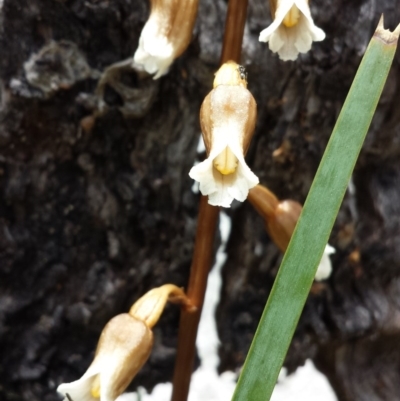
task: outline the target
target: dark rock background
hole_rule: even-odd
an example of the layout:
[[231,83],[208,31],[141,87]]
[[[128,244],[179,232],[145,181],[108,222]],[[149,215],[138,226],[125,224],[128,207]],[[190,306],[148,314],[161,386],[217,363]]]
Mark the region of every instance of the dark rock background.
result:
[[[125,65],[118,69],[109,66],[133,56],[149,7],[146,0],[2,0],[0,8],[0,400],[57,401],[55,389],[60,382],[76,380],[89,365],[100,330],[113,315],[126,311],[135,299],[151,288],[167,282],[186,285],[192,252],[199,196],[192,193],[188,172],[195,158],[199,132],[198,110],[211,85],[221,49],[226,1],[201,0],[192,45],[173,65],[169,74],[157,81],[137,74]],[[327,282],[314,285],[285,363],[292,371],[309,357],[326,373],[342,401],[400,400],[400,172],[399,51],[353,177],[353,191],[348,191],[330,240],[337,250],[333,258],[334,272]],[[303,202],[354,74],[381,13],[385,12],[385,25],[393,29],[400,20],[400,0],[313,1],[311,6],[316,23],[328,33],[325,41],[313,45],[313,51],[292,62],[283,63],[257,40],[259,32],[270,23],[267,0],[251,0],[243,45],[243,60],[249,75],[249,87],[257,100],[259,113],[255,136],[247,158],[261,181],[283,199],[290,198]],[[263,223],[247,203],[234,205],[229,212],[233,220],[218,320],[221,342],[221,370],[238,368],[244,359],[282,256],[263,230]],[[131,386],[152,385],[171,378],[175,354],[178,314],[176,307],[170,306],[155,329],[156,344],[149,362]]]

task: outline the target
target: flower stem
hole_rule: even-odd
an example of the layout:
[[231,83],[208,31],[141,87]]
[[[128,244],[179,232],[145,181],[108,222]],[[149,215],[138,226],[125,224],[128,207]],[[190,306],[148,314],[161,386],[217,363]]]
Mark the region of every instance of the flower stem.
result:
[[209,205],[206,197],[202,196],[200,202],[200,206],[193,259],[191,269],[188,288],[186,293],[196,310],[191,312],[186,310],[182,310],[181,314],[178,338],[178,347],[173,380],[173,388],[172,401],[185,401],[188,395],[195,354],[195,344],[198,326],[205,294],[208,274],[210,269],[213,257],[213,247],[214,237],[219,210],[219,208]]
[[234,61],[240,64],[242,43],[247,12],[248,0],[229,0],[225,29],[223,47],[220,61],[221,65],[230,60]]
[[[207,279],[213,257],[213,245],[219,210],[218,208],[208,204],[207,197],[201,196],[194,252],[187,292],[187,296],[197,309],[193,311],[182,310],[179,328],[177,354],[173,379],[173,391],[171,401],[186,401],[188,396],[191,376],[194,363],[196,337],[207,284]],[[229,0],[222,54],[221,55],[221,64],[230,60],[240,63],[241,49],[245,23],[248,0]]]

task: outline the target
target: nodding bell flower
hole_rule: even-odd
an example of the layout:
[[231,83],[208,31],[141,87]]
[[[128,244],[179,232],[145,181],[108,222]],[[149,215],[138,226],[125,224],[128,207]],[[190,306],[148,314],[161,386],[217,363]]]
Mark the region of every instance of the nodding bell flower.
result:
[[151,9],[150,16],[143,29],[139,41],[139,46],[135,53],[133,60],[133,65],[141,66],[144,70],[150,74],[155,74],[153,79],[157,79],[168,72],[169,67],[175,59],[181,55],[190,43],[193,28],[196,17],[198,5],[198,0],[151,0]]
[[263,42],[269,42],[269,47],[271,51],[278,53],[280,58],[285,61],[290,60],[295,60],[299,53],[307,53],[311,48],[313,41],[322,41],[325,37],[324,31],[314,25],[309,6],[309,0],[270,0],[270,6],[271,14],[274,20],[270,26],[265,29],[260,33],[259,40]]
[[229,61],[221,66],[216,74],[214,82],[214,88],[206,97],[201,107],[200,114],[200,122],[204,141],[208,157],[207,159],[193,167],[189,173],[190,177],[200,183],[200,190],[203,195],[208,195],[209,204],[216,206],[230,207],[232,200],[236,199],[243,202],[247,197],[249,189],[258,184],[259,180],[246,164],[244,157],[248,149],[255,126],[256,120],[256,103],[252,95],[247,89],[246,74],[244,68],[233,61]]
[[[292,200],[287,200],[279,201],[273,193],[261,185],[257,185],[256,187],[250,190],[248,199],[259,214],[264,218],[266,230],[273,241],[283,253],[286,251],[302,210],[301,204]],[[315,281],[320,281],[328,278],[332,270],[331,261],[329,255],[336,251],[333,247],[327,244],[322,257],[315,276]]]
[[81,401],[114,401],[126,388],[147,360],[151,352],[153,344],[153,334],[151,329],[158,320],[168,300],[181,304],[188,309],[192,308],[190,302],[180,288],[170,284],[166,284],[147,293],[134,304],[129,313],[124,313],[116,316],[110,320],[102,331],[97,347],[94,360],[85,373],[79,380],[69,383],[63,383],[56,390],[65,396],[66,400]]

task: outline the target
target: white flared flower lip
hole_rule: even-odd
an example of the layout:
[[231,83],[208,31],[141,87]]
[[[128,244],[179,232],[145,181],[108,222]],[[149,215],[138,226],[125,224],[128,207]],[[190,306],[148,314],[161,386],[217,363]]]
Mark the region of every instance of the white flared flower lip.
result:
[[[243,202],[247,197],[248,191],[259,183],[258,177],[250,170],[245,161],[242,148],[240,141],[240,134],[235,134],[235,127],[228,125],[214,132],[212,148],[207,159],[193,167],[189,172],[189,176],[200,183],[200,190],[203,195],[209,197],[209,204],[216,206],[229,207],[234,199]],[[238,159],[238,164],[235,172],[228,175],[221,174],[213,165],[214,160],[227,146]]]
[[[58,392],[66,397],[67,393],[69,395],[72,401],[99,401],[98,398],[93,397],[91,391],[94,379],[101,371],[101,367],[98,363],[96,367],[93,363],[86,372],[80,379],[73,382],[67,383],[63,383],[58,386],[57,391]],[[67,400],[69,398],[64,398]]]
[[[79,380],[69,383],[62,383],[57,389],[58,392],[64,395],[68,394],[73,401],[115,401],[115,397],[113,395],[114,391],[112,390],[113,384],[113,378],[115,374],[120,368],[120,361],[124,359],[123,351],[118,352],[113,357],[95,358],[92,364],[83,376]],[[100,399],[93,396],[91,392],[94,381],[97,375],[100,375]]]
[[139,45],[134,55],[133,62],[134,65],[142,67],[148,74],[155,74],[153,79],[157,79],[166,74],[174,59],[174,52],[172,44],[169,42],[167,37],[159,30],[158,23],[158,19],[154,19],[150,18],[143,28],[139,41]]
[[315,280],[317,281],[321,281],[327,279],[330,275],[332,271],[332,264],[330,259],[330,255],[336,252],[335,248],[328,244],[326,246],[315,276]]
[[149,18],[144,27],[140,36],[138,49],[136,51],[133,60],[133,67],[143,69],[150,74],[155,74],[153,79],[157,79],[164,75],[168,72],[170,66],[176,58],[180,56],[190,43],[198,7],[198,0],[151,0],[151,10]]
[[[282,0],[278,2],[274,20],[271,25],[262,31],[259,37],[259,41],[265,42],[269,42],[269,47],[273,52],[277,52],[282,60],[296,60],[298,53],[305,53],[310,50],[313,41],[321,41],[325,38],[325,34],[323,30],[315,26],[307,0]],[[298,22],[295,26],[288,28],[283,25],[283,20],[287,14],[295,4],[300,12],[300,17]]]

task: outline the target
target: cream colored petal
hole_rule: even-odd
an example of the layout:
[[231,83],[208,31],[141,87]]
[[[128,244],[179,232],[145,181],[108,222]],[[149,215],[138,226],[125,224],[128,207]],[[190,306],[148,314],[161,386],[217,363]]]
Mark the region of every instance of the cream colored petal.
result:
[[217,186],[213,174],[213,159],[207,159],[202,162],[194,166],[193,166],[189,173],[190,178],[194,179],[195,181],[199,182],[199,188],[201,193],[206,196],[217,191]]
[[326,35],[324,31],[316,26],[315,26],[313,22],[312,23],[308,21],[307,20],[308,25],[308,29],[311,35],[313,41],[318,42],[316,41],[321,41],[325,39]]
[[332,264],[329,255],[335,253],[335,248],[334,248],[328,244],[326,246],[322,257],[316,273],[315,278],[316,281],[321,281],[327,279],[330,275],[332,271]]
[[233,197],[227,192],[228,186],[234,177],[233,174],[227,176],[222,174],[213,167],[213,159],[211,157],[193,167],[189,173],[189,176],[200,183],[199,188],[202,195],[209,197],[209,204],[216,206],[230,207]]
[[209,199],[208,203],[214,206],[219,206],[229,208],[234,198],[230,193],[229,190],[234,184],[236,177],[236,173],[228,175],[223,175],[214,168],[213,170],[214,176],[214,181],[216,185],[217,190],[209,195]]
[[285,45],[286,37],[285,27],[282,26],[277,29],[271,36],[269,42],[269,46],[270,50],[276,53],[280,51],[281,48]]
[[306,23],[307,28],[311,35],[313,41],[320,41],[324,40],[326,35],[325,34],[323,30],[315,26],[307,0],[296,0],[295,3],[303,15],[306,19],[308,23],[307,25]]
[[234,185],[230,186],[228,190],[229,195],[235,199],[242,202],[247,199],[248,193],[250,189],[256,186],[259,182],[258,178],[250,169],[245,163],[240,162],[237,169],[236,174]]
[[159,33],[154,23],[150,19],[143,29],[139,42],[139,46],[135,53],[133,60],[134,64],[138,65],[145,69],[146,72],[150,74],[156,74],[152,79],[157,79],[168,72],[169,68],[173,61],[174,57],[172,45],[168,42],[167,38]]
[[312,37],[311,33],[308,28],[307,23],[308,25],[306,18],[302,15],[299,20],[298,25],[294,27],[296,31],[294,34],[295,36],[295,40],[294,45],[297,50],[301,53],[305,53],[309,51],[311,49],[312,45]]
[[222,152],[228,144],[226,135],[214,135],[213,138],[211,151],[208,157],[202,162],[192,167],[188,175],[193,179],[199,182],[200,186],[199,188],[201,193],[205,196],[217,191],[217,185],[215,182],[213,171],[213,162],[214,158]]
[[271,37],[274,33],[279,27],[281,23],[281,21],[279,21],[275,20],[272,24],[262,31],[260,32],[259,39],[260,42],[267,42],[271,40]]
[[66,401],[68,400],[65,394],[68,394],[73,401],[79,400],[80,401],[100,401],[93,397],[91,393],[92,384],[96,375],[95,371],[91,376],[87,376],[86,374],[80,379],[76,381],[69,383],[63,383],[58,386],[57,390],[60,394],[64,395]]
[[242,202],[247,198],[249,190],[255,186],[259,183],[259,179],[251,170],[247,165],[244,158],[242,151],[238,142],[231,141],[229,146],[233,153],[237,158],[239,163],[236,172],[235,180],[234,185],[230,186],[227,192],[235,199]]
[[[263,42],[267,42],[271,40],[271,35],[278,29],[286,15],[289,11],[295,2],[294,0],[284,1],[278,1],[275,16],[273,21],[271,25],[270,25],[260,33],[259,37],[259,41]],[[278,41],[278,39],[275,40]]]
[[282,60],[286,61],[291,60],[296,60],[299,53],[295,45],[297,28],[296,26],[292,28],[288,28],[282,25],[278,29],[277,33],[283,38],[284,44],[278,51],[279,56]]

